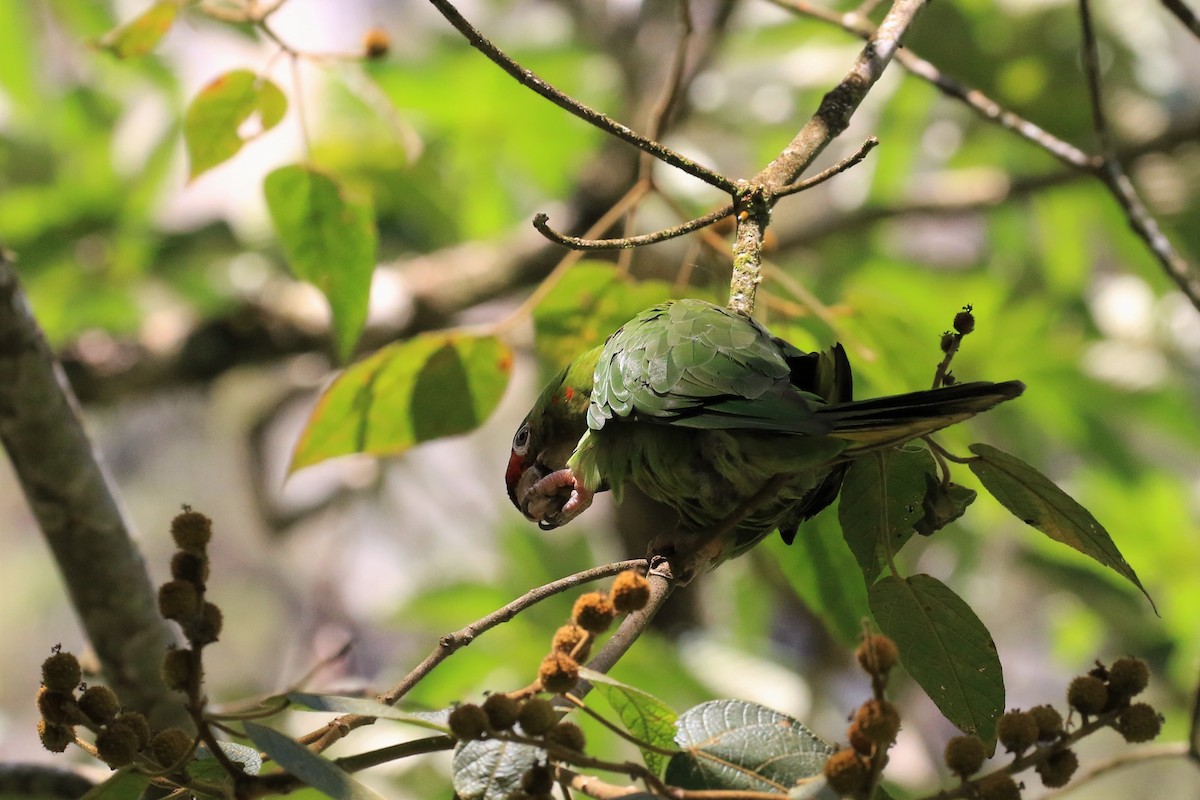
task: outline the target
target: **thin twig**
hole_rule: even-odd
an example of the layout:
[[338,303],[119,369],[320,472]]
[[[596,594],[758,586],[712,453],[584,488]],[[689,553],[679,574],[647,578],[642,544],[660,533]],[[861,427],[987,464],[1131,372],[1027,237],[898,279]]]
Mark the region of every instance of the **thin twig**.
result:
[[786,187],[775,192],[775,197],[779,198],[791,195],[809,189],[822,183],[858,164],[879,144],[879,140],[874,136],[869,136],[855,153],[817,174]]
[[[379,701],[388,705],[394,705],[435,668],[460,649],[467,646],[479,635],[511,619],[524,610],[550,597],[586,583],[615,575],[622,571],[645,565],[644,558],[608,564],[573,574],[534,589],[484,617],[454,632],[442,636],[433,651],[392,689],[378,697]],[[302,744],[310,745],[315,752],[322,751],[354,729],[374,722],[376,718],[366,715],[350,714],[341,716],[322,727],[298,738]]]
[[542,212],[534,216],[533,226],[548,239],[571,249],[583,251],[634,248],[665,241],[685,235],[708,226],[733,213],[733,206],[729,204],[703,216],[673,227],[647,234],[609,239],[591,239],[569,236],[556,231],[548,225],[548,216]]
[[1092,107],[1093,121],[1102,152],[1103,164],[1098,174],[1123,210],[1131,228],[1145,243],[1167,274],[1195,307],[1200,311],[1200,276],[1193,265],[1179,254],[1144,204],[1117,158],[1102,99],[1100,68],[1096,38],[1091,16],[1089,0],[1078,0],[1082,35],[1083,63]]
[[1161,0],[1162,4],[1172,13],[1177,17],[1182,24],[1198,37],[1200,37],[1200,19],[1193,10],[1180,0]]
[[513,60],[474,28],[448,0],[428,0],[468,42],[520,83],[560,107],[592,125],[717,188],[730,193],[735,192],[736,184],[728,178],[670,149],[658,142],[637,133],[628,127],[568,96]]

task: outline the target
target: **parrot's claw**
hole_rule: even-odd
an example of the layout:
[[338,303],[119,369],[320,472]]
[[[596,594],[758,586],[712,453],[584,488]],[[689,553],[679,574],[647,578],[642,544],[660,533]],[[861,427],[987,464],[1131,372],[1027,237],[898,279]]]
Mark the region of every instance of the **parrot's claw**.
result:
[[546,475],[530,486],[522,499],[522,509],[528,518],[538,523],[539,527],[545,530],[556,528],[569,522],[583,512],[591,505],[594,493],[583,486],[568,467]]

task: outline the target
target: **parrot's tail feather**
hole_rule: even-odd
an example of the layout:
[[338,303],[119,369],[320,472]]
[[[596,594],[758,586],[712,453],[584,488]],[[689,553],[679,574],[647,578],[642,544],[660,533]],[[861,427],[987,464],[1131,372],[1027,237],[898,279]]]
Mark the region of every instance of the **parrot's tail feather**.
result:
[[1001,383],[975,382],[887,397],[829,405],[818,410],[817,415],[832,424],[833,429],[830,435],[850,442],[847,454],[899,444],[928,434],[952,425],[1018,396],[1024,391],[1024,384],[1017,380]]

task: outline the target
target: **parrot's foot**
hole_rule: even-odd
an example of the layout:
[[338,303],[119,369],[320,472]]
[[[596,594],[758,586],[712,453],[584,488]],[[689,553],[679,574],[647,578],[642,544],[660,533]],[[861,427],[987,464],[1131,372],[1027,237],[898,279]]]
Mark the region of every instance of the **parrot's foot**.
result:
[[569,522],[588,508],[592,502],[594,493],[583,486],[568,467],[548,474],[529,487],[521,502],[523,512],[530,519],[537,522],[544,531],[556,528]]

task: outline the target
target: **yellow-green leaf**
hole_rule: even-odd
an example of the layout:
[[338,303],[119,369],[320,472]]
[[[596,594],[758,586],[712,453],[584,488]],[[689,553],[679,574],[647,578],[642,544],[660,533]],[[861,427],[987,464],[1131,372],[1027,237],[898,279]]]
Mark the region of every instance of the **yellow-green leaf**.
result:
[[100,39],[98,45],[118,58],[133,58],[142,56],[152,51],[171,27],[178,15],[179,5],[175,0],[161,0],[152,5],[138,16],[111,31]]
[[187,109],[183,123],[183,134],[189,161],[189,175],[192,179],[234,156],[244,144],[277,125],[286,112],[287,100],[279,87],[271,81],[248,70],[233,70],[219,76],[200,90]]
[[372,275],[374,270],[377,239],[373,210],[368,203],[348,198],[340,185],[333,177],[304,166],[292,165],[279,168],[268,175],[264,183],[264,191],[269,211],[292,270],[297,277],[312,283],[325,295],[331,307],[337,350],[343,361],[351,355],[366,319]]
[[445,333],[423,335],[388,346],[346,369],[321,396],[292,456],[292,471],[337,456],[355,453],[392,456],[424,441],[471,431],[491,414],[507,385],[512,363],[511,351],[495,337]]

